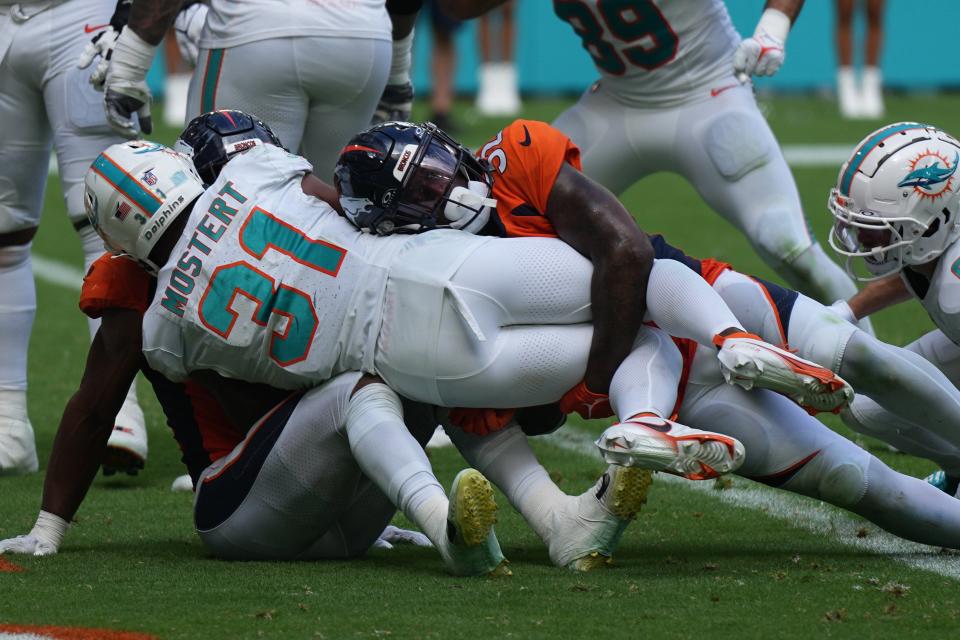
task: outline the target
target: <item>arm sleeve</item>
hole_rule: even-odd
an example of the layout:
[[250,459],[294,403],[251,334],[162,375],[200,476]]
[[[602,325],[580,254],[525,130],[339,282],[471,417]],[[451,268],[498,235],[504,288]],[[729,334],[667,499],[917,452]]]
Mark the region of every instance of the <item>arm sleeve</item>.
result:
[[129,259],[115,257],[109,254],[105,254],[92,264],[83,281],[79,305],[82,312],[92,318],[100,318],[106,309],[128,309],[136,311],[142,315],[150,304],[150,276],[135,262]]

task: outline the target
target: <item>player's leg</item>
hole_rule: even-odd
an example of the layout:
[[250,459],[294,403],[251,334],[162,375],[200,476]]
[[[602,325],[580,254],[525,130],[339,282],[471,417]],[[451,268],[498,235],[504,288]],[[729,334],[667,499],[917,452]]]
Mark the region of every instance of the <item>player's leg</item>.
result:
[[298,76],[309,98],[309,109],[300,152],[313,164],[315,174],[325,177],[331,176],[341,151],[348,140],[358,132],[368,127],[387,80],[392,52],[390,43],[384,40],[347,38],[297,38],[294,43],[295,63]]
[[710,426],[743,442],[748,454],[738,473],[760,482],[829,502],[858,514],[896,535],[925,544],[960,548],[960,503],[924,481],[897,473],[864,450],[847,440],[781,397],[764,390],[746,392],[732,387],[707,383],[719,375],[709,357],[697,357],[680,415],[681,419],[693,424],[709,420]]
[[[52,58],[43,90],[44,100],[53,137],[59,175],[67,216],[81,238],[85,270],[104,253],[103,242],[88,222],[84,204],[84,178],[90,165],[100,152],[110,145],[124,141],[107,126],[103,106],[103,95],[95,90],[89,82],[90,68],[83,70],[76,68],[76,60],[86,41],[83,37],[60,43],[52,52]],[[130,389],[118,415],[108,443],[108,452],[103,464],[105,473],[123,471],[133,474],[143,467],[148,452],[145,419],[138,402],[135,383]],[[108,20],[111,8],[103,3],[69,3],[57,8],[55,29],[75,28],[75,24],[102,24]],[[91,340],[100,326],[100,320],[87,318]]]
[[216,109],[238,109],[256,116],[269,125],[285,147],[295,154],[300,148],[307,116],[308,101],[304,88],[300,86],[293,61],[296,38],[277,38],[258,41],[223,49],[201,49],[188,93],[187,120]]
[[33,432],[27,414],[27,348],[36,311],[36,295],[31,263],[30,246],[39,222],[51,144],[51,135],[41,94],[42,71],[47,49],[39,45],[50,37],[45,32],[43,40],[31,37],[32,30],[48,24],[49,16],[35,16],[26,23],[14,23],[7,7],[0,7],[0,34],[3,55],[0,65],[0,155],[0,470],[0,475],[34,472],[38,467]]
[[762,258],[795,288],[826,304],[856,293],[856,287],[842,268],[831,260],[811,235],[793,178],[776,140],[747,87],[735,86],[706,101],[682,107],[677,122],[677,138],[673,153],[677,155],[677,169],[697,190],[706,203],[742,231]]

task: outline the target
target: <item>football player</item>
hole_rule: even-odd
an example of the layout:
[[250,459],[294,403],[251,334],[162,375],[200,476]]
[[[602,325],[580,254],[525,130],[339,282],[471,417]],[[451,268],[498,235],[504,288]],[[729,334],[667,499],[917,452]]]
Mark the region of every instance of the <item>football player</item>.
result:
[[[632,382],[620,373],[629,370],[630,361],[643,356],[648,371],[660,384],[647,386],[654,415],[639,418],[648,424],[670,425],[661,416],[677,415],[684,423],[703,425],[719,421],[722,431],[746,443],[746,462],[737,472],[758,481],[823,500],[858,513],[897,535],[928,544],[956,547],[960,542],[960,514],[947,497],[918,480],[896,473],[880,461],[776,395],[762,389],[750,394],[724,384],[713,350],[681,341],[685,357],[671,357],[664,349],[655,358],[634,351],[610,384],[614,409],[620,412],[615,392]],[[503,236],[564,236],[562,216],[558,218],[550,205],[560,185],[578,171],[579,151],[562,133],[543,123],[520,120],[506,128],[478,151],[495,168],[492,194],[498,203],[484,232]],[[857,329],[798,294],[733,273],[728,265],[711,260],[695,261],[667,246],[660,253],[685,264],[719,286],[738,307],[744,310],[757,328],[771,334],[769,316],[783,312],[790,335],[803,339],[806,350],[818,353],[812,342],[817,335],[826,343],[822,351],[836,357],[829,349],[870,351],[884,378],[883,347],[861,331],[858,343],[849,338]],[[562,495],[533,457],[518,445],[524,435],[514,426],[486,438],[472,440],[453,428],[448,431],[469,462],[494,481],[543,538],[548,540],[556,525],[553,503]],[[605,430],[598,443],[608,462],[648,465],[650,451],[622,427],[630,420]],[[351,168],[354,182],[343,207],[349,211],[360,182],[373,182],[373,172],[361,172],[352,151],[344,151],[340,165]],[[390,209],[367,201],[361,219],[375,230],[384,219],[414,223],[412,216],[396,217]],[[377,134],[390,128],[403,130],[408,125],[396,124],[375,128],[352,139],[350,144],[378,146]],[[581,208],[584,225],[603,225],[603,212]],[[391,207],[406,200],[406,184],[395,185]],[[860,353],[850,358],[864,368],[872,361]],[[741,285],[752,285],[758,293],[737,291]],[[921,390],[917,397],[924,400],[932,394]],[[498,414],[486,422],[495,429]],[[872,389],[883,390],[883,385],[874,380]],[[924,368],[913,366],[912,371],[924,375]],[[900,363],[910,365],[910,359],[901,355]],[[427,221],[426,228],[446,220]],[[836,331],[830,325],[845,325]]]
[[[869,284],[846,304],[837,305],[853,321],[899,302],[915,297],[938,327],[904,348],[919,364],[932,364],[955,385],[960,384],[960,322],[956,313],[960,306],[960,220],[960,179],[956,175],[960,152],[960,142],[951,135],[928,124],[905,122],[888,125],[864,137],[840,171],[836,186],[831,190],[828,206],[835,219],[829,242],[836,252],[846,257],[849,273]],[[946,472],[935,475],[938,486],[955,495],[960,478],[960,451],[955,432],[956,422],[947,425],[923,415],[928,408],[919,402],[909,414],[893,411],[876,397],[859,396],[842,416],[850,428],[887,440],[903,451],[936,460]],[[921,379],[925,385],[940,386],[933,375]]]
[[[810,232],[796,186],[776,140],[758,108],[747,75],[773,75],[783,63],[785,41],[803,0],[769,0],[752,37],[741,41],[721,0],[554,0],[554,13],[573,27],[602,77],[553,122],[581,149],[584,173],[618,194],[640,179],[658,171],[676,172],[692,184],[707,204],[744,233],[760,256],[793,287],[826,304],[855,293],[855,286],[839,266],[832,262]],[[487,0],[447,0],[448,7],[459,17],[473,16],[500,2]]]
[[[191,8],[180,31],[185,37],[198,31],[190,25],[205,24],[196,43],[199,51],[188,97],[187,118],[216,109],[235,108],[260,115],[292,150],[301,152],[324,173],[331,172],[340,148],[350,135],[369,124],[376,110],[380,118],[409,115],[413,96],[410,72],[413,25],[422,0],[364,0],[351,3],[349,10],[338,3],[317,3],[304,0],[260,0],[242,3],[214,0],[204,16],[203,9]],[[139,113],[140,125],[149,113],[150,95],[145,78],[162,37],[176,19],[180,3],[159,0],[135,0],[127,27],[120,32],[107,65],[103,69],[106,106],[110,123],[131,138],[140,133],[132,114]]]
[[[87,81],[89,73],[76,69],[74,64],[90,35],[108,30],[114,3],[107,0],[45,0],[19,3],[4,0],[0,2],[0,131],[4,143],[0,153],[0,327],[0,461],[0,475],[34,472],[38,467],[33,433],[27,412],[27,349],[36,310],[36,295],[29,248],[39,225],[51,151],[55,152],[66,212],[81,239],[86,267],[103,252],[102,243],[84,216],[83,176],[93,159],[106,147],[122,139],[107,128],[98,96]],[[113,454],[105,463],[105,471],[136,471],[148,455],[143,415],[132,386],[117,418],[111,441]],[[98,325],[92,320],[89,327],[92,338]]]

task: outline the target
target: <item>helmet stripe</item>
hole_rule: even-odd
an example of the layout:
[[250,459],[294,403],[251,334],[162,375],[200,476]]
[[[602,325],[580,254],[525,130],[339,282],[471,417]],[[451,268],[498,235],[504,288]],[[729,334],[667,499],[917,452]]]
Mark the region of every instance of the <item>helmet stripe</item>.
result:
[[882,129],[866,140],[855,152],[849,161],[839,184],[839,189],[842,195],[849,196],[852,181],[866,156],[878,145],[895,134],[911,129],[922,129],[926,126],[918,123],[905,123]]
[[121,168],[105,154],[101,154],[94,162],[93,169],[112,185],[116,189],[140,208],[149,217],[159,209],[162,204],[162,200],[133,177]]

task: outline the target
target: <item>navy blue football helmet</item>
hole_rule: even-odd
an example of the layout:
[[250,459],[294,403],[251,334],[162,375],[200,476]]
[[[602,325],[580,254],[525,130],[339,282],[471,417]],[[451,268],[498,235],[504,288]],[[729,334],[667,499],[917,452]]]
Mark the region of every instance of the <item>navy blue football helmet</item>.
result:
[[219,110],[200,115],[191,120],[175,144],[174,149],[192,157],[196,169],[206,186],[214,182],[223,166],[236,154],[262,143],[283,147],[279,139],[265,123],[253,116],[238,110]]
[[374,234],[413,233],[440,228],[453,228],[475,233],[484,227],[496,202],[489,197],[492,184],[492,169],[486,160],[475,157],[469,150],[431,123],[386,122],[372,127],[354,136],[342,150],[334,174],[335,184],[340,193],[340,202],[347,217],[360,229]]

